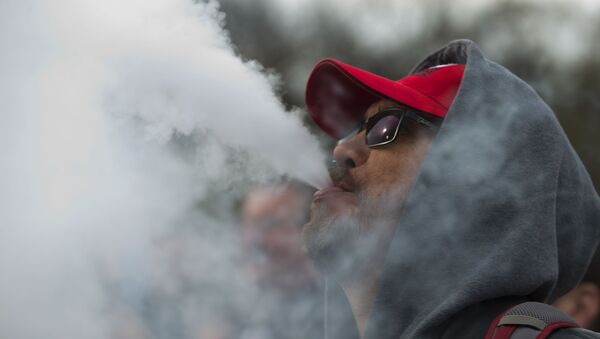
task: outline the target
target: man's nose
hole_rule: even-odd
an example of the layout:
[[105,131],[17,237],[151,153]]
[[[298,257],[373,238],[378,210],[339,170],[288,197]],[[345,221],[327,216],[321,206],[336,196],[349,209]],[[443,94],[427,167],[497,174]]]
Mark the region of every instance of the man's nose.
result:
[[361,133],[348,140],[338,144],[333,151],[333,158],[338,165],[348,170],[360,166],[366,162],[370,152],[364,141],[364,135]]

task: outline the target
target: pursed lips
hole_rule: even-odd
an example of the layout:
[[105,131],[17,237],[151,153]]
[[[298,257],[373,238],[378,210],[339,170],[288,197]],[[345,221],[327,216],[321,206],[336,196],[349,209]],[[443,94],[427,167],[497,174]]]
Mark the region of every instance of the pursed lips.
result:
[[319,190],[313,194],[313,202],[315,202],[327,196],[340,193],[354,193],[348,187],[341,182],[337,182],[332,185]]

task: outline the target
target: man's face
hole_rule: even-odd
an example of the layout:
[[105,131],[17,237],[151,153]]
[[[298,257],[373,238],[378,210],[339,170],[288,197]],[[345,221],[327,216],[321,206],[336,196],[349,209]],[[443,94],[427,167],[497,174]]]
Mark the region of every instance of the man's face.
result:
[[[377,260],[381,261],[387,252],[387,247],[399,220],[401,210],[434,136],[434,132],[409,119],[404,119],[396,138],[392,143],[376,148],[368,148],[365,143],[365,131],[337,145],[333,152],[334,164],[331,174],[334,185],[342,189],[330,189],[316,196],[311,206],[311,219],[304,227],[303,238],[309,255],[324,272],[339,274],[345,279],[347,274],[360,274],[360,270]],[[399,105],[389,101],[378,101],[365,112],[365,119],[374,115],[381,110]]]

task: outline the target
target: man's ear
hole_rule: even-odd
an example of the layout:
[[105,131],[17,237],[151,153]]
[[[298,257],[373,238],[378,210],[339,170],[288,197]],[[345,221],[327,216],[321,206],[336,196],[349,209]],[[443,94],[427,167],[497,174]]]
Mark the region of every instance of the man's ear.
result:
[[571,317],[581,326],[588,329],[595,321],[599,314],[600,308],[600,287],[594,283],[588,282],[583,282],[575,288],[575,303],[573,313]]

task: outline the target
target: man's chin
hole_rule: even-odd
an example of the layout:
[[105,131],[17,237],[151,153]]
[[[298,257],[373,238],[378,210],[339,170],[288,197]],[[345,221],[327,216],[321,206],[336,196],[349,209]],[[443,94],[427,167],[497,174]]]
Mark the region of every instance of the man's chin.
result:
[[343,274],[346,266],[350,265],[350,259],[347,255],[348,251],[346,247],[358,237],[357,223],[350,218],[338,215],[324,220],[314,220],[313,218],[304,226],[302,235],[307,254],[319,271],[326,276]]
[[311,219],[303,228],[302,236],[307,254],[323,275],[332,277],[339,282],[347,281],[360,276],[364,271],[372,268],[374,264],[384,260],[389,242],[393,235],[400,218],[400,213],[404,199],[404,189],[400,188],[382,195],[377,199],[367,199],[364,194],[332,189],[321,194],[315,194],[311,208]]
[[358,215],[358,207],[353,198],[346,200],[342,199],[335,199],[331,198],[326,201],[317,201],[311,207],[311,219],[303,228],[302,235],[307,254],[322,274],[339,281],[350,279],[351,274],[355,272],[357,265],[363,258],[368,257],[363,250],[366,250],[364,243],[366,234],[362,231],[362,227]]

